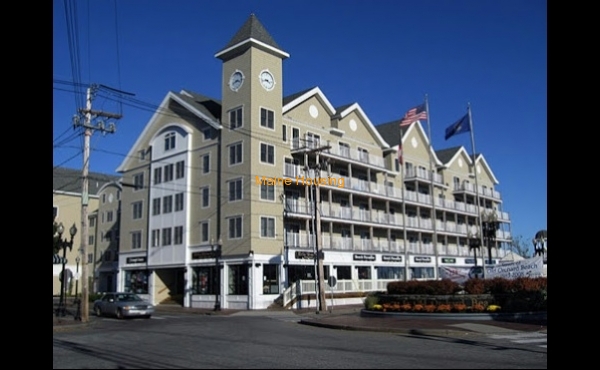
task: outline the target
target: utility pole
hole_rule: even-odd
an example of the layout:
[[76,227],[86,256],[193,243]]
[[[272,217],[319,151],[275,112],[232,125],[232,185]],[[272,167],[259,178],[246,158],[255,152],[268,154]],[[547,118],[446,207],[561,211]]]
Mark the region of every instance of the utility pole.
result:
[[[320,191],[319,186],[314,186],[315,190],[315,194],[313,198],[313,204],[314,208],[313,210],[315,217],[315,230],[316,250],[317,267],[318,283],[318,302],[317,313],[326,309],[326,304],[323,261],[324,257],[321,234],[321,215],[318,206],[320,203]],[[321,167],[320,158],[320,152],[331,148],[331,145],[320,146],[318,142],[315,144],[314,142],[310,145],[316,147],[308,151],[307,154],[312,152],[316,153],[315,179],[320,179],[320,171]]]
[[118,119],[122,117],[122,115],[92,110],[92,98],[98,88],[98,85],[91,85],[87,90],[86,105],[86,109],[79,109],[80,113],[85,114],[85,123],[81,123],[77,116],[73,125],[84,127],[84,147],[83,158],[82,181],[81,208],[81,225],[82,229],[80,250],[82,267],[81,271],[82,287],[82,309],[81,322],[89,322],[89,296],[87,247],[89,231],[88,212],[89,195],[88,184],[90,145],[90,138],[94,129],[106,133],[114,133],[116,130],[114,123],[110,123],[106,128],[102,119],[95,125],[92,124],[92,120],[99,117]]

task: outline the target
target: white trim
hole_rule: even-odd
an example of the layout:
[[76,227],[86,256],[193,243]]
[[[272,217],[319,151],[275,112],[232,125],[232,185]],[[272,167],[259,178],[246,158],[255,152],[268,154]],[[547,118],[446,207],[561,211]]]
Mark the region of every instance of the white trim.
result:
[[[202,162],[201,165],[201,169],[200,174],[202,175],[206,175],[210,174],[211,170],[211,157],[210,152],[209,152],[202,154],[200,157]],[[204,172],[204,156],[208,156],[208,171]]]
[[[237,214],[239,215],[234,215],[226,217],[228,230],[227,234],[228,240],[238,240],[243,238],[243,233],[244,235],[243,228],[243,215],[241,215]],[[233,219],[237,218],[239,217],[241,221],[241,225],[240,229],[241,233],[240,237],[230,237],[230,225],[229,223],[231,219]]]
[[[276,228],[276,217],[270,216],[265,216],[261,215],[260,218],[260,226],[259,224],[260,230],[260,238],[263,239],[276,239],[277,235]],[[273,221],[273,237],[267,236],[263,236],[262,233],[262,220],[263,218],[268,219],[272,219]],[[268,224],[267,227],[268,229]]]
[[[262,129],[267,129],[271,131],[276,131],[276,120],[275,111],[263,106],[259,106],[259,115],[258,119],[259,123],[259,127],[264,128]],[[272,112],[273,116],[273,128],[271,128],[267,126],[263,126],[262,123],[262,119],[261,117],[263,108],[268,114],[268,112]],[[268,116],[267,118],[267,124],[268,122]]]
[[[244,140],[243,139],[241,140],[227,145],[229,159],[228,163],[228,167],[233,167],[238,166],[244,163],[243,144]],[[236,163],[231,164],[231,153],[230,148],[234,146],[237,146],[239,143],[241,146],[241,161]]]
[[253,43],[266,49],[273,52],[283,58],[289,58],[291,55],[281,50],[253,38],[249,38],[236,44],[215,54],[214,57],[218,58],[223,55],[245,44],[249,43]]
[[[233,203],[241,201],[245,200],[244,199],[243,192],[244,194],[244,187],[243,176],[241,177],[237,177],[226,180],[227,188],[226,190],[228,194],[227,196],[228,200],[228,203]],[[230,183],[235,182],[239,181],[237,180],[241,181],[241,186],[240,184],[241,190],[241,198],[232,200],[230,198]]]
[[[274,185],[270,185],[262,184],[262,182],[259,186],[259,200],[262,201],[266,202],[275,203],[276,199],[275,187]],[[268,199],[262,198],[262,188],[263,186],[270,187],[273,189],[273,199]]]
[[326,107],[329,114],[331,116],[335,114],[335,109],[319,88],[315,87],[309,91],[293,100],[284,106],[282,108],[282,115],[286,113],[290,110],[294,108],[310,98],[315,95],[320,99],[322,104]]
[[[210,243],[210,237],[211,233],[210,226],[210,219],[207,219],[200,222],[200,235],[199,240],[201,245],[204,243]],[[202,231],[203,224],[207,224],[207,239],[206,241],[202,240],[202,235],[203,229]]]
[[330,130],[330,134],[338,135],[341,136],[345,135],[345,131],[340,129],[331,127]]
[[[146,135],[159,119],[163,116],[165,111],[168,110],[168,103],[171,99],[177,102],[186,108],[192,113],[218,130],[222,127],[220,123],[207,116],[184,101],[172,92],[168,92],[157,109],[156,110],[153,115],[147,123],[142,132],[137,138],[134,144],[130,149],[127,155],[121,164],[117,167],[116,172],[125,172],[125,167],[132,159],[138,157],[133,153],[140,150],[139,147]],[[193,132],[190,129],[183,125],[173,123],[172,124],[180,126],[190,134]],[[183,90],[179,93],[190,96]],[[153,137],[150,142],[155,138]]]
[[484,157],[483,154],[479,154],[476,158],[476,164],[477,162],[481,162],[484,164],[492,178],[492,182],[493,181],[496,186],[497,184],[498,186],[499,182],[493,173],[490,167]]
[[[226,117],[228,121],[228,132],[234,131],[236,130],[244,127],[244,104],[242,104],[229,109],[226,113]],[[241,125],[236,127],[232,129],[231,124],[230,113],[237,110],[241,110]]]
[[377,140],[379,144],[382,148],[381,149],[389,148],[390,146],[382,137],[379,132],[375,127],[366,114],[362,109],[358,103],[354,103],[344,110],[339,113],[340,119],[344,118],[353,111],[357,111],[361,117],[361,119],[367,123],[367,129]]
[[[200,197],[201,198],[200,203],[201,210],[202,209],[210,208],[210,185],[207,185],[200,188],[201,192]],[[208,205],[206,206],[203,205],[203,201],[204,195],[203,193],[204,189],[208,189]]]
[[[276,161],[276,149],[275,145],[264,142],[259,141],[259,146],[258,150],[259,154],[259,162],[262,164],[273,166],[275,166],[277,162]],[[262,161],[262,152],[261,152],[263,144],[273,147],[273,163],[265,162]],[[268,158],[268,154],[267,152],[267,156]]]

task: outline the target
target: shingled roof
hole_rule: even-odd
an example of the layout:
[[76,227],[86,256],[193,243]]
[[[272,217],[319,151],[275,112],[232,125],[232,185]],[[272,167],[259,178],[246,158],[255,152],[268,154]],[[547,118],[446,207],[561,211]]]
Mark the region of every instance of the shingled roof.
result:
[[[400,141],[400,134],[399,125],[401,120],[397,120],[386,123],[377,125],[375,127],[390,146],[391,147],[399,145]],[[409,126],[415,123],[411,123],[411,124],[407,126],[402,129],[404,129],[404,133],[408,130],[408,126]]]
[[[77,193],[81,193],[82,187],[82,169],[73,169],[61,167],[53,168],[53,191]],[[88,172],[88,190],[90,195],[96,195],[101,187],[110,182],[117,181],[121,178],[118,176],[94,172]]]
[[182,93],[175,93],[181,98],[204,114],[212,118],[216,121],[219,121],[221,117],[221,101],[216,99],[211,98],[194,92],[189,90],[182,90]]
[[225,47],[225,49],[235,45],[250,38],[260,41],[268,45],[276,48],[281,49],[269,33],[255,15],[256,14],[251,14],[250,16],[230,41]]
[[454,147],[445,149],[437,150],[435,151],[436,155],[440,161],[444,164],[448,163],[456,154],[461,148],[461,146],[456,146],[458,147]]

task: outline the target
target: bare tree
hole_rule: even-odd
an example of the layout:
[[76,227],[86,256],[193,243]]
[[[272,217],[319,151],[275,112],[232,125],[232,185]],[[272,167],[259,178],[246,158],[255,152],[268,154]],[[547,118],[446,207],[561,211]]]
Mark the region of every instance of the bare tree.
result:
[[524,238],[522,235],[518,235],[512,239],[510,246],[510,251],[525,258],[529,258],[532,257],[531,252],[529,245],[529,244]]

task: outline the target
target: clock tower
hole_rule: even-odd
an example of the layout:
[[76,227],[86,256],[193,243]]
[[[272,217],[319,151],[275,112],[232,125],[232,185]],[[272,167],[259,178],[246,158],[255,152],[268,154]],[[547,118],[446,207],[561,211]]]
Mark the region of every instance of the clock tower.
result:
[[[225,47],[214,55],[223,62],[222,73],[222,116],[221,143],[222,153],[220,166],[223,210],[221,220],[223,227],[221,231],[224,242],[228,239],[231,215],[243,214],[241,239],[229,240],[228,247],[241,254],[247,253],[251,250],[255,253],[279,253],[283,241],[281,237],[284,224],[281,219],[282,205],[278,197],[284,188],[275,186],[273,199],[273,190],[266,196],[268,190],[255,183],[255,177],[283,177],[284,156],[290,156],[290,149],[282,140],[282,121],[283,89],[282,62],[290,56],[274,40],[255,15],[250,16]],[[270,222],[271,217],[275,218],[277,234],[272,240],[261,238],[261,223]]]

